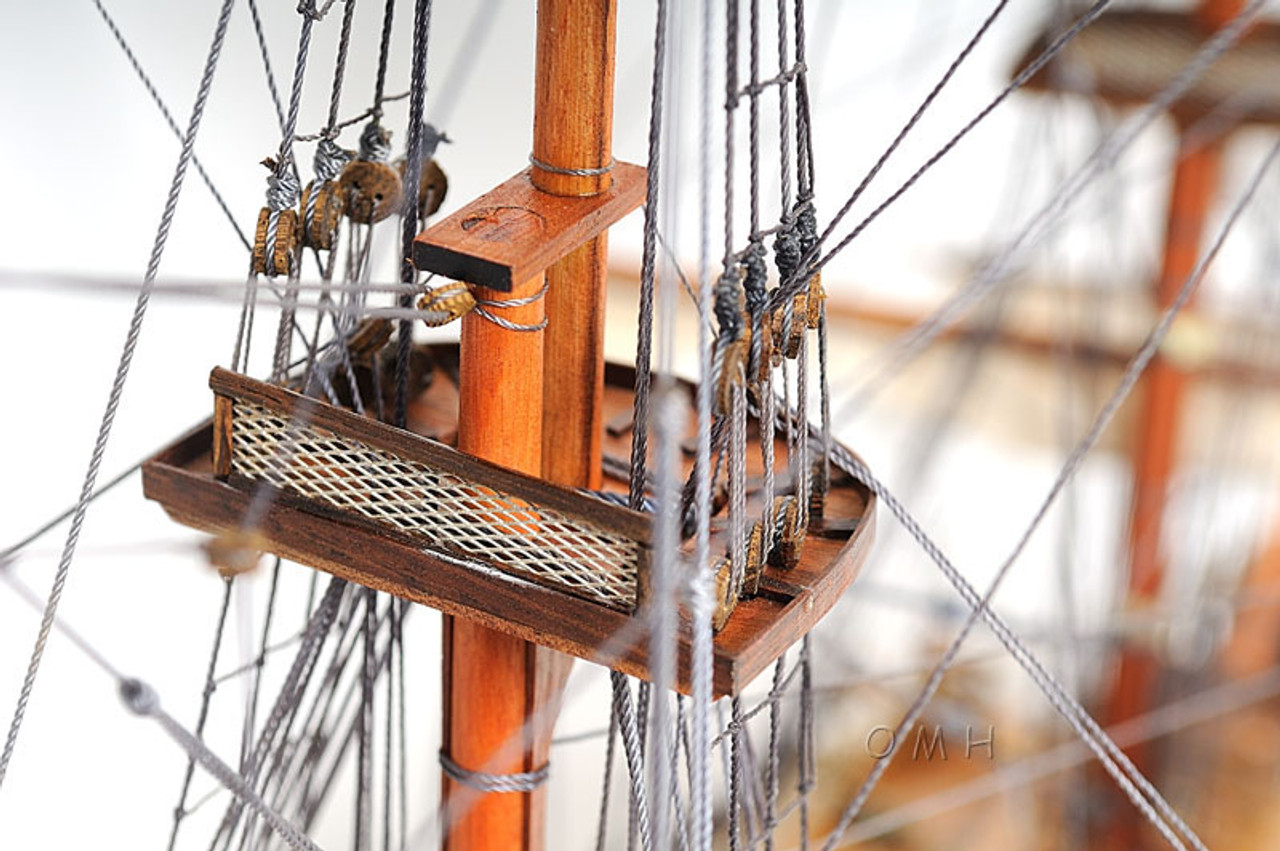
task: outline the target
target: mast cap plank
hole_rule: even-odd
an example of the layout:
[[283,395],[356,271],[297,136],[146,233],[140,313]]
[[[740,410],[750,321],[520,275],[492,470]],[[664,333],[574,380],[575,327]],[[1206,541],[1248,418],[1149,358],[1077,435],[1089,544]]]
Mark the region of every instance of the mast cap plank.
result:
[[415,239],[413,261],[419,270],[509,293],[515,284],[530,280],[642,205],[645,193],[646,170],[640,166],[617,161],[613,168],[613,184],[599,195],[571,197],[552,195],[538,189],[533,183],[528,168],[424,231]]

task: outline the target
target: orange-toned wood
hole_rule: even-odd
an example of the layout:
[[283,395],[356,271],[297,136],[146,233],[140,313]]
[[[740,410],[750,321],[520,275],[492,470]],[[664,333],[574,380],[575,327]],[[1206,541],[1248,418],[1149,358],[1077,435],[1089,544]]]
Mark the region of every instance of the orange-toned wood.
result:
[[[1133,458],[1133,489],[1130,508],[1128,602],[1137,610],[1154,603],[1160,592],[1165,571],[1160,546],[1166,500],[1176,461],[1188,375],[1159,353],[1149,365],[1144,379]],[[1161,271],[1154,290],[1157,307],[1167,309],[1194,270],[1199,257],[1206,219],[1218,189],[1223,142],[1220,138],[1193,148],[1185,147],[1185,136],[1180,136],[1179,151],[1173,175]],[[1159,660],[1144,648],[1130,646],[1122,649],[1112,689],[1102,720],[1105,725],[1121,722],[1145,713],[1154,705],[1160,672]],[[1137,810],[1126,807],[1107,826],[1108,848],[1146,848],[1150,837]],[[1152,766],[1150,747],[1146,743],[1131,745],[1125,752],[1140,771],[1149,772]],[[1200,7],[1200,15],[1218,16],[1236,0],[1205,0]]]
[[[610,165],[616,0],[539,0],[532,172],[512,180],[415,241],[415,263],[449,275],[504,290],[536,274],[549,292],[521,322],[537,321],[547,311],[557,326],[549,343],[550,421],[544,422],[543,334],[493,334],[477,328],[475,316],[464,326],[459,448],[571,486],[598,485],[603,365],[604,230],[642,202],[645,170],[622,164],[596,175],[560,175],[555,169],[590,170]],[[446,619],[446,740],[455,761],[470,768],[494,759],[494,751],[515,735],[522,746],[486,771],[534,771],[548,760],[553,725],[572,660],[546,648],[520,642],[465,621]],[[450,787],[446,799],[450,808],[469,803],[473,809],[454,820],[446,846],[453,851],[505,848],[544,848],[545,788],[532,793],[477,796]],[[470,360],[496,350],[521,362],[487,377]],[[543,460],[543,429],[555,429],[552,451]],[[473,720],[482,706],[484,721]]]
[[559,174],[538,168],[538,162],[560,169],[590,170],[607,167],[612,157],[611,147],[616,29],[616,0],[540,0],[538,5],[533,154],[535,184],[548,193],[564,196],[597,194],[608,189],[616,172],[588,176]]
[[[599,199],[617,195],[642,203],[644,170],[612,166],[612,127],[616,30],[616,0],[538,0],[532,182],[540,191],[554,196]],[[601,485],[601,448],[603,407],[605,288],[607,233],[603,228],[546,269],[548,326],[544,336],[543,429],[542,473],[548,480],[569,486],[595,488]],[[544,657],[535,669],[534,698],[542,706],[558,704],[573,658],[529,645]],[[533,794],[528,835],[539,848],[545,836],[545,789]],[[531,745],[531,764],[548,760],[554,716],[542,720],[544,727]],[[545,170],[542,165],[571,170],[610,169],[598,175],[567,175]],[[621,182],[640,179],[639,193]]]
[[1242,12],[1246,4],[1246,0],[1203,0],[1196,12],[1197,23],[1207,30],[1212,31],[1220,28],[1228,23]]
[[[1139,607],[1152,603],[1159,594],[1165,569],[1160,547],[1166,498],[1176,460],[1182,408],[1187,386],[1187,374],[1159,353],[1150,364],[1143,383],[1133,457],[1133,492],[1130,509],[1128,589],[1130,604]],[[1221,154],[1221,144],[1211,144],[1180,152],[1173,179],[1162,268],[1156,287],[1156,302],[1161,309],[1170,305],[1197,263],[1207,213],[1216,193]],[[1137,649],[1124,652],[1106,720],[1117,723],[1146,711],[1152,697],[1155,659]],[[1137,750],[1130,756],[1142,756]]]
[[[522,640],[469,620],[446,616],[443,635],[444,671],[443,743],[447,753],[463,769],[503,774],[533,770],[535,732],[525,721],[540,710],[536,685],[538,653]],[[542,331],[508,331],[473,313],[464,317],[461,336],[458,440],[459,450],[535,476],[541,469]],[[480,793],[444,777],[444,847],[450,851],[476,851],[501,848],[522,849],[540,847],[530,833],[532,796],[522,793]],[[539,323],[545,310],[539,299],[527,305],[493,310],[513,322],[528,325]],[[483,299],[521,299],[537,293],[543,284],[541,275],[515,287],[509,295],[482,289],[476,295]]]
[[[592,196],[614,189],[614,170],[627,180],[631,169],[617,167],[598,175],[570,175],[544,170],[539,163],[566,170],[608,169],[613,159],[611,149],[616,31],[616,0],[543,0],[538,11],[532,182],[542,191],[559,196]],[[546,354],[545,365],[543,472],[548,479],[566,485],[595,488],[600,486],[604,355],[605,280],[608,236],[603,231],[548,268]]]
[[1280,655],[1280,522],[1278,522],[1269,541],[1257,555],[1249,567],[1241,587],[1242,605],[1237,610],[1232,637],[1223,652],[1221,664],[1223,672],[1230,679],[1242,679],[1268,671],[1275,666]]
[[415,240],[413,259],[418,269],[509,292],[513,285],[533,278],[638,207],[643,201],[645,186],[645,168],[618,162],[612,170],[613,183],[600,194],[583,197],[553,196],[536,188],[528,168],[420,234]]
[[547,314],[549,320],[545,340],[545,362],[543,446],[543,473],[548,480],[577,487],[599,488],[601,480],[602,401],[604,388],[604,347],[606,238],[605,234],[590,241],[548,270]]

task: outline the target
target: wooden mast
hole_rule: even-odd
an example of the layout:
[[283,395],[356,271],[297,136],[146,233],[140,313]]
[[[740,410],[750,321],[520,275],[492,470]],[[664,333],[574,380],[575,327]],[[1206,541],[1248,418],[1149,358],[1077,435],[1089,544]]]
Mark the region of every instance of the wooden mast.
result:
[[[546,332],[510,331],[474,315],[463,318],[461,345],[459,449],[566,485],[599,486],[606,236],[601,234],[547,269],[545,298],[525,306],[498,310],[505,319],[529,325],[549,317]],[[443,640],[444,726],[442,739],[446,753],[465,770],[504,774],[535,771],[547,763],[553,726],[572,658],[462,619],[445,616]],[[596,195],[613,183],[608,171],[589,176],[562,174],[559,170],[599,170],[611,164],[611,142],[616,0],[538,0],[533,184],[552,195]],[[445,846],[449,851],[534,850],[544,848],[545,787],[529,793],[481,793],[444,778]],[[510,301],[535,295],[545,283],[543,275],[503,293],[480,289],[479,297]]]
[[[1133,490],[1130,503],[1128,605],[1138,610],[1155,606],[1162,587],[1166,567],[1160,550],[1166,501],[1177,460],[1183,406],[1188,385],[1187,371],[1157,351],[1146,370],[1133,455]],[[1167,310],[1198,262],[1208,214],[1218,191],[1224,137],[1220,136],[1204,143],[1189,139],[1180,121],[1178,151],[1172,181],[1161,270],[1155,286],[1155,299],[1158,310]],[[1111,693],[1102,718],[1104,726],[1128,720],[1151,710],[1157,695],[1159,660],[1146,648],[1130,646],[1122,650]],[[1107,832],[1108,848],[1144,848],[1143,820],[1136,811],[1126,807],[1122,815],[1112,819]],[[1200,0],[1194,15],[1205,31],[1217,30],[1242,12],[1244,0]],[[1144,775],[1152,769],[1151,753],[1145,743],[1130,746],[1125,752]]]

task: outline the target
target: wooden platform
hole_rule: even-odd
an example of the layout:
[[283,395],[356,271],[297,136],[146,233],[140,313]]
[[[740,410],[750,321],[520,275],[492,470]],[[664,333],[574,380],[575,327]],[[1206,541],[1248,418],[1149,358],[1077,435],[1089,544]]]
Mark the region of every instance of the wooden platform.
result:
[[[1083,30],[1064,47],[1058,57],[1030,79],[1027,88],[1096,96],[1120,105],[1137,105],[1150,101],[1189,64],[1211,35],[1190,14],[1149,10],[1108,11]],[[1184,97],[1170,109],[1178,119],[1189,123],[1214,113],[1229,125],[1239,123],[1280,124],[1280,24],[1265,21],[1256,25],[1241,41],[1203,72]],[[1039,34],[1017,65],[1015,74],[1041,54],[1057,33]]]
[[[423,546],[423,541],[281,491],[269,503],[258,525],[276,554],[350,580],[642,678],[649,678],[647,637],[642,622],[628,614],[494,568],[478,571],[474,562]],[[717,695],[736,694],[822,619],[856,577],[874,537],[874,498],[864,487],[836,474],[825,517],[810,527],[801,566],[789,571],[767,568],[758,597],[742,600],[714,642],[714,688]],[[211,533],[241,527],[255,493],[249,482],[218,480],[212,463],[213,422],[207,423],[181,438],[143,465],[144,491],[180,523]],[[410,407],[410,426],[417,432],[449,443],[456,432],[456,347],[431,347],[435,376]],[[605,418],[606,488],[623,492],[626,486],[616,462],[628,456],[632,370],[612,365],[607,371]],[[690,628],[683,616],[679,632],[677,689],[688,693]],[[713,554],[726,547],[721,523],[713,522]],[[757,448],[749,472],[749,488],[761,473]],[[415,436],[395,430],[407,440]]]

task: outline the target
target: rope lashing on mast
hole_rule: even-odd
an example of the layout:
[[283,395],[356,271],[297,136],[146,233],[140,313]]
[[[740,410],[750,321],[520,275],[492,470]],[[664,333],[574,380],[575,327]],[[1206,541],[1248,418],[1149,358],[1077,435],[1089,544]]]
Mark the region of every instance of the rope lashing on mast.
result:
[[612,157],[606,165],[593,168],[564,168],[545,163],[530,153],[529,162],[540,170],[559,175],[588,177],[604,175],[613,171],[616,162]]
[[445,751],[441,749],[438,753],[439,762],[444,773],[452,780],[475,790],[486,793],[526,793],[535,791],[546,782],[549,776],[550,762],[533,771],[501,774],[469,770],[457,764]]

